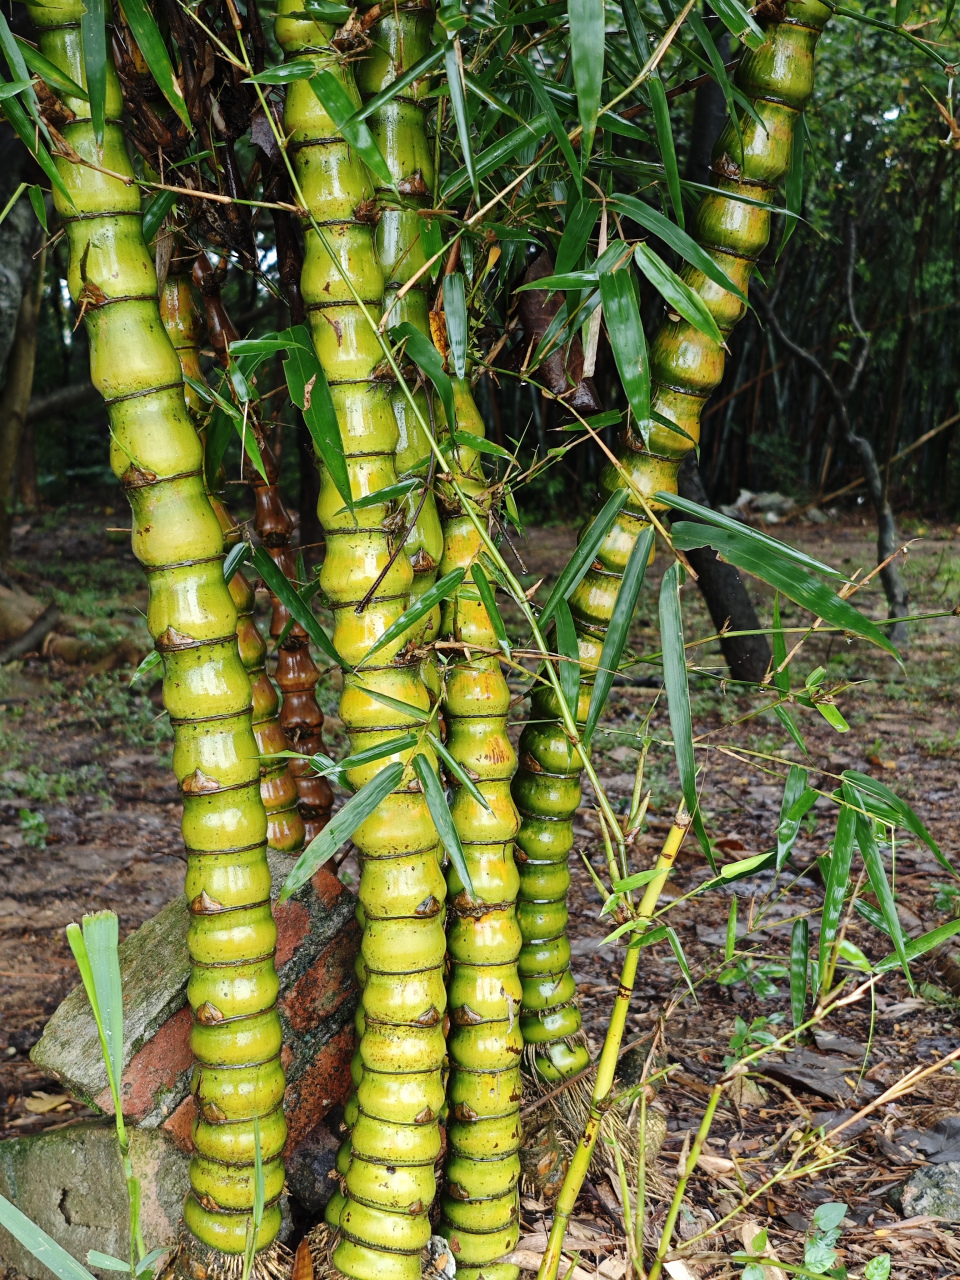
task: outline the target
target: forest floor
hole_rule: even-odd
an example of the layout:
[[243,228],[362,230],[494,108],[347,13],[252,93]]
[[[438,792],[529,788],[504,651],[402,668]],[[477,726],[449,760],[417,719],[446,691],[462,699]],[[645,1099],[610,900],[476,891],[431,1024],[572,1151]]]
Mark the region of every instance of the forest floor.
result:
[[[34,1069],[27,1055],[52,1011],[77,980],[63,928],[87,910],[113,909],[125,936],[181,891],[179,799],[170,771],[170,732],[159,702],[159,688],[130,687],[131,671],[73,667],[33,657],[0,669],[0,1138],[76,1122],[85,1112]],[[665,1039],[670,1072],[655,1104],[668,1125],[655,1177],[672,1183],[739,1028],[786,1030],[790,1017],[788,962],[793,919],[808,912],[814,937],[824,889],[815,862],[834,834],[832,791],[842,770],[852,768],[882,781],[915,808],[948,860],[960,869],[960,620],[948,615],[913,624],[904,667],[861,642],[816,635],[803,647],[793,683],[821,664],[851,731],[839,735],[814,710],[796,710],[809,751],[810,785],[825,793],[804,819],[793,855],[797,873],[775,887],[769,870],[677,904],[669,913],[698,990],[685,998],[680,968],[666,940],[645,950],[627,1025],[629,1042],[648,1037],[669,1005]],[[914,963],[915,993],[898,970],[884,974],[862,1000],[830,1015],[803,1049],[722,1101],[680,1217],[680,1239],[706,1232],[689,1262],[670,1262],[674,1280],[740,1274],[719,1256],[743,1248],[742,1217],[711,1234],[711,1228],[745,1195],[754,1195],[745,1217],[768,1228],[770,1245],[782,1262],[802,1267],[818,1205],[839,1201],[847,1206],[838,1262],[860,1277],[866,1261],[886,1251],[899,1280],[960,1274],[960,1229],[928,1213],[897,1213],[889,1191],[925,1164],[913,1134],[898,1142],[899,1130],[923,1130],[960,1112],[960,1074],[950,1065],[845,1130],[842,1144],[818,1144],[819,1170],[800,1179],[775,1179],[799,1137],[848,1117],[917,1066],[930,1066],[960,1046],[960,966],[942,951]],[[692,677],[694,735],[705,735],[698,753],[704,818],[721,862],[745,858],[774,847],[787,762],[804,759],[761,699],[724,683],[715,642],[690,652],[700,671]],[[72,510],[35,518],[15,528],[13,566],[23,587],[43,600],[55,599],[99,638],[134,637],[147,652],[144,585],[125,541],[105,532],[113,512]],[[647,683],[614,687],[593,755],[607,795],[626,812],[642,735],[653,737],[645,777],[652,794],[644,830],[634,845],[635,870],[653,862],[680,798],[664,699],[653,666],[637,668]],[[616,990],[622,949],[597,944],[612,927],[580,858],[574,857],[571,900],[574,967],[589,1045],[597,1053]],[[895,887],[902,927],[914,936],[960,915],[960,894],[924,843],[897,837]],[[950,612],[960,597],[960,529],[906,524],[913,543],[905,571],[916,613]],[[625,1271],[620,1187],[598,1170],[588,1179],[574,1226],[583,1273],[618,1280]],[[875,562],[871,527],[849,517],[826,525],[786,525],[767,530],[846,571]],[[530,583],[558,575],[576,541],[573,527],[533,528],[520,548]],[[661,553],[649,573],[631,643],[636,653],[657,651],[656,592],[667,559]],[[666,894],[679,900],[710,876],[696,841],[689,836]],[[542,1252],[550,1212],[532,1189],[524,1198],[524,1248]],[[846,936],[873,961],[891,951],[889,938],[854,913]],[[600,867],[604,853],[588,795],[574,825],[579,848]],[[713,634],[693,581],[682,591],[686,640]],[[337,680],[328,676],[320,686],[332,754],[343,754],[345,739],[336,716]],[[731,964],[724,959],[732,893],[738,897],[737,955]],[[871,585],[856,602],[878,620],[884,614],[882,595]],[[662,1224],[667,1207],[653,1194],[648,1232]],[[752,582],[762,615],[770,620],[770,593]]]

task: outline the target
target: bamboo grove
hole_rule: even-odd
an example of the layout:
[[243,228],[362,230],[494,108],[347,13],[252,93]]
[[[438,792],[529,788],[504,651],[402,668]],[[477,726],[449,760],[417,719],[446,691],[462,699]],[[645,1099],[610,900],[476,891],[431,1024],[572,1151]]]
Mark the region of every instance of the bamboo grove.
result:
[[[594,1083],[587,1132],[565,1179],[542,1276],[554,1280],[563,1232],[596,1144],[644,932],[689,825],[712,857],[681,740],[686,682],[677,562],[665,575],[659,603],[663,649],[679,647],[680,683],[664,669],[684,802],[640,906],[625,888],[628,838],[638,828],[642,765],[629,815],[613,813],[589,757],[657,538],[682,563],[683,550],[708,544],[788,593],[799,571],[734,529],[684,522],[676,472],[698,441],[701,411],[722,377],[727,339],[747,311],[750,283],[780,213],[797,214],[803,111],[813,91],[816,43],[832,10],[823,0],[778,0],[749,13],[735,0],[716,10],[741,47],[729,78],[709,22],[665,0],[658,14],[583,3],[477,15],[427,1],[349,9],[327,0],[278,0],[273,35],[283,62],[267,66],[269,42],[255,6],[121,3],[113,16],[94,3],[27,3],[39,46],[3,38],[11,72],[37,71],[36,97],[7,98],[7,115],[44,164],[70,254],[70,291],[90,337],[91,375],[109,410],[111,462],[133,508],[133,548],[144,569],[184,812],[196,1102],[185,1252],[231,1276],[251,1244],[276,1270],[286,1126],[267,848],[298,858],[286,895],[351,838],[360,864],[357,1044],[336,1190],[326,1209],[335,1270],[352,1280],[420,1280],[422,1254],[435,1230],[447,1239],[463,1280],[516,1280],[522,1104],[590,1067],[571,965],[567,896],[584,771],[596,796],[620,927],[632,929],[612,1028]],[[621,429],[575,555],[549,594],[520,586],[508,554],[520,469],[477,408],[482,378],[528,379],[568,415],[563,457],[615,420]],[[282,365],[283,391],[302,416],[318,455],[324,557],[314,582],[295,552],[263,386]],[[664,80],[690,71],[719,81],[731,110],[713,153],[711,187],[680,183]],[[227,263],[256,278],[290,312],[286,329],[239,335],[222,299]],[[578,414],[574,392],[604,330],[620,378],[598,427]],[[551,267],[526,281],[563,299],[536,343],[516,333],[528,243],[549,252]],[[342,767],[324,755],[316,659],[342,669],[339,715],[349,743]],[[884,634],[837,595],[794,588],[828,622],[890,649]],[[222,483],[234,427],[241,438],[240,475],[253,494],[252,536],[227,510]],[[271,601],[270,650],[255,621],[257,573]],[[637,284],[659,299],[645,337]],[[275,269],[257,247],[268,217],[275,233]],[[511,645],[501,608],[520,618],[524,642]],[[348,794],[331,826],[332,775]],[[319,625],[311,600],[332,618],[332,635]],[[510,719],[527,717],[515,749]]]

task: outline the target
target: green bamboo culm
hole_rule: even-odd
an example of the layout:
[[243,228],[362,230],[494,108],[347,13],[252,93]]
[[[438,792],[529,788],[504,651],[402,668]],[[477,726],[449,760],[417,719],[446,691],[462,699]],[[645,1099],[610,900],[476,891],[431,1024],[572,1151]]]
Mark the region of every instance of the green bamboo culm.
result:
[[[223,580],[223,534],[204,490],[202,447],[185,405],[180,364],[159,315],[155,268],[142,236],[138,187],[100,170],[133,176],[120,120],[124,108],[115,72],[107,63],[106,133],[98,150],[86,101],[66,98],[76,118],[62,130],[73,151],[98,169],[58,158],[57,166],[74,206],[55,191],[54,198],[69,241],[69,287],[84,316],[91,350],[91,376],[109,408],[112,465],[132,506],[132,548],[146,570],[149,587],[148,625],[164,663],[164,701],[175,731],[174,766],[184,803],[183,831],[188,857],[186,891],[191,913],[188,942],[192,968],[187,995],[194,1014],[191,1042],[196,1061],[193,1084],[198,1110],[184,1219],[200,1250],[242,1256],[254,1201],[255,1117],[259,1122],[267,1205],[255,1247],[269,1247],[279,1230],[285,1127],[282,1105],[284,1089],[274,953],[276,932],[271,913],[265,813],[260,796],[257,748],[252,729],[250,681],[238,654],[236,609]],[[41,52],[72,79],[86,85],[81,46],[81,0],[27,5],[39,32]]]
[[[451,809],[475,896],[470,896],[453,866],[448,866],[449,1056],[447,1152],[440,1230],[449,1238],[462,1280],[516,1280],[517,1266],[492,1261],[513,1250],[519,1236],[520,1063],[523,1043],[517,1020],[521,998],[516,963],[521,943],[515,907],[518,884],[512,845],[520,822],[509,792],[517,757],[505,729],[510,693],[496,654],[498,640],[472,580],[473,566],[482,547],[479,534],[450,483],[438,482],[443,512],[441,576],[464,568],[465,579],[426,633],[468,646],[448,662],[441,685],[447,749],[484,797],[485,808],[451,772],[447,777],[454,794]],[[426,263],[420,210],[429,206],[434,179],[433,156],[426,132],[426,112],[432,108],[428,79],[416,80],[368,119],[400,197],[380,189],[376,246],[385,275],[385,305],[393,325],[408,322],[427,337],[440,338],[440,316],[433,316],[436,335],[430,332],[429,275],[424,273],[401,298],[398,293]],[[358,64],[357,82],[364,99],[380,93],[431,51],[432,6],[385,11],[370,28],[371,50]],[[408,544],[420,591],[436,576],[434,547],[440,530],[432,494],[428,494]],[[453,478],[480,521],[487,522],[488,488],[478,451],[461,446],[450,457]],[[401,387],[392,396],[399,427],[398,472],[415,464],[428,452],[423,430]],[[478,437],[485,428],[466,380],[454,380],[458,427]],[[419,410],[426,417],[427,397],[414,393]],[[471,652],[470,645],[495,654]]]
[[[440,1153],[439,1115],[444,1103],[444,883],[435,828],[408,749],[348,773],[349,784],[358,789],[396,759],[408,766],[398,786],[352,834],[360,856],[359,916],[362,924],[360,1046],[353,1070],[357,1097],[348,1109],[350,1147],[341,1153],[345,1195],[328,1215],[340,1228],[333,1264],[352,1280],[420,1280],[420,1255],[431,1233],[428,1211],[436,1193],[435,1163]],[[395,483],[398,430],[388,385],[374,376],[383,355],[374,328],[382,313],[383,274],[374,249],[371,219],[372,188],[364,166],[340,135],[306,79],[288,85],[284,120],[297,180],[309,213],[301,288],[313,337],[337,415],[353,497],[358,499]],[[400,553],[392,560],[396,514],[391,504],[363,507],[352,517],[328,473],[323,472],[318,510],[328,544],[319,584],[334,615],[334,644],[347,665],[340,711],[353,754],[418,729],[419,721],[377,694],[427,713],[432,704],[415,659],[406,659],[407,634],[397,637],[364,662],[367,652],[408,607],[414,573],[409,557]],[[290,60],[306,60],[337,79],[343,91],[359,106],[352,69],[330,45],[333,28],[303,19],[300,0],[280,0],[275,35]],[[426,744],[421,752],[435,769],[435,757]],[[365,306],[359,307],[347,279]]]
[[[260,757],[260,792],[267,818],[267,846],[285,854],[298,853],[305,841],[305,827],[298,808],[298,789],[285,758],[278,754],[290,749],[279,719],[279,697],[266,671],[267,647],[255,619],[255,591],[240,568],[227,585],[237,610],[237,634],[240,657],[251,683],[253,729]],[[183,373],[196,381],[204,381],[200,363],[200,321],[195,302],[191,277],[192,260],[178,257],[175,250],[160,296],[161,319],[177,354]],[[219,521],[227,548],[237,544],[242,535],[219,496],[211,490],[208,477],[207,494]],[[207,407],[188,383],[184,388],[187,406],[195,423],[202,419]]]
[[[434,181],[433,155],[424,128],[424,114],[433,104],[428,76],[414,81],[367,120],[396,186],[396,192],[376,187],[377,215],[375,246],[384,276],[383,304],[391,327],[408,321],[429,338],[429,274],[425,275],[398,301],[398,290],[410,281],[426,260],[420,233],[424,222],[418,210],[431,206]],[[382,91],[431,50],[432,7],[390,8],[370,28],[371,47],[356,65],[356,84],[364,100]],[[401,506],[409,530],[404,547],[414,571],[411,599],[416,600],[436,581],[443,548],[443,536],[433,492],[428,489],[425,496],[415,489]],[[416,385],[411,394],[398,386],[390,394],[400,433],[395,460],[399,476],[416,467],[423,473],[431,453],[423,426],[434,412],[442,424],[442,410]],[[425,616],[418,639],[423,646],[438,638],[441,612],[439,606]],[[433,693],[439,694],[436,660],[431,656],[422,663],[422,675]]]
[[[520,886],[519,920],[524,940],[519,966],[525,994],[520,1026],[539,1077],[552,1084],[583,1069],[588,1063],[566,935],[569,854],[573,844],[573,817],[580,802],[581,757],[564,732],[554,691],[543,688],[533,696],[529,721],[520,740],[520,761],[512,792],[523,821],[517,840]],[[818,0],[786,0],[781,18],[766,21],[766,41],[758,50],[746,50],[736,73],[736,85],[749,100],[761,123],[742,108],[727,124],[713,152],[713,193],[704,196],[694,216],[693,236],[745,294],[755,263],[770,239],[772,212],[736,199],[737,195],[770,205],[790,163],[792,142],[813,87],[815,46],[831,11]],[[675,492],[678,467],[699,438],[701,409],[723,376],[724,349],[682,319],[667,312],[651,343],[652,413],[676,423],[683,433],[670,431],[652,417],[646,445],[632,428],[626,432],[620,456],[622,472],[611,464],[602,472],[598,509],[618,489],[627,487],[629,497],[569,604],[578,634],[582,681],[577,718],[585,721],[604,640],[630,553],[648,521],[636,492],[655,510],[662,507],[652,497],[658,491]],[[680,274],[704,301],[725,337],[746,311],[740,299],[688,264]]]

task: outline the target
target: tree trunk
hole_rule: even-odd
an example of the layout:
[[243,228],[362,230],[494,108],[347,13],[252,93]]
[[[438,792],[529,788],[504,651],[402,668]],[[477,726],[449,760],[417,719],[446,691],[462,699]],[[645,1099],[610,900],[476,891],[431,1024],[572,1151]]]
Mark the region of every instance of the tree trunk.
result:
[[[760,624],[753,604],[737,569],[731,564],[721,561],[710,547],[702,547],[685,552],[698,577],[698,585],[718,633],[726,624],[732,632],[759,630]],[[771,651],[764,635],[721,636],[721,649],[731,674],[735,679],[756,682],[762,681],[770,662]],[[710,506],[695,457],[691,452],[678,473],[678,491],[680,496],[704,506]]]
[[7,373],[7,377],[0,408],[0,561],[9,557],[11,517],[10,505],[13,474],[18,457],[32,389],[36,354],[39,313],[43,295],[46,253],[45,248],[39,262],[34,288],[23,293]]

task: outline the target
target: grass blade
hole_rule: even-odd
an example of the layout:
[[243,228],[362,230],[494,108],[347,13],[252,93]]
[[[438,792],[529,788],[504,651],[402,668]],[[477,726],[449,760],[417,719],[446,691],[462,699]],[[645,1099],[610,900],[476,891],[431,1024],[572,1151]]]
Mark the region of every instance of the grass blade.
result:
[[592,151],[601,101],[605,48],[605,16],[603,0],[568,0],[568,15],[573,73],[577,96],[578,115],[582,131],[581,166],[585,170]]
[[[0,1194],[0,1224],[22,1245],[60,1280],[95,1280],[94,1276],[46,1233],[4,1197]],[[125,1264],[125,1269],[129,1271],[129,1264]]]
[[348,144],[357,151],[363,161],[380,183],[391,190],[396,190],[394,180],[386,161],[369,127],[364,121],[356,119],[356,105],[349,96],[340,81],[330,71],[321,71],[311,77],[309,82],[312,90]]
[[421,596],[393,623],[384,632],[363,657],[358,665],[358,670],[372,655],[404,634],[459,586],[465,575],[465,569],[461,567],[444,576]]
[[617,516],[626,503],[628,495],[626,489],[618,489],[608,499],[580,541],[576,550],[554,586],[540,615],[539,622],[541,629],[546,626],[553,614],[560,599],[568,599],[582,580],[597,554]]
[[806,1002],[809,964],[809,926],[806,918],[795,920],[792,931],[790,958],[790,991],[791,1013],[793,1025],[797,1027],[803,1022]]
[[650,525],[641,532],[632,548],[616,600],[605,638],[583,734],[584,743],[589,744],[612,687],[629,634],[631,624],[654,541],[654,529]]
[[262,546],[254,550],[252,558],[254,566],[268,587],[306,632],[312,642],[332,662],[350,671],[349,666],[337,651],[307,604],[303,601],[295,588]]
[[842,805],[838,816],[832,852],[829,858],[821,920],[819,947],[817,988],[819,992],[825,980],[830,952],[836,936],[850,879],[856,813],[847,805]]
[[556,628],[557,650],[562,660],[559,664],[559,680],[563,697],[575,721],[577,714],[581,673],[577,635],[572,615],[566,600],[560,599],[556,605]]
[[166,99],[184,125],[193,133],[193,127],[167,48],[155,19],[145,0],[120,0],[120,7],[154,79]]
[[471,899],[475,899],[475,892],[466,863],[464,852],[449,809],[443,787],[426,757],[421,754],[414,757],[414,768],[421,783],[429,810],[440,838],[466,891]]
[[395,762],[384,769],[336,812],[328,824],[303,852],[285,882],[280,897],[282,903],[299,889],[353,834],[361,824],[399,784],[405,768],[402,762]]
[[716,863],[705,832],[699,808],[696,786],[696,769],[692,736],[692,720],[679,593],[681,566],[675,562],[664,574],[660,589],[659,609],[664,678],[668,701],[669,716],[682,793],[697,836],[713,872],[717,872]]
[[618,371],[636,422],[636,427],[646,442],[649,431],[650,409],[650,364],[632,274],[629,268],[600,275],[599,290],[608,332]]
[[644,243],[638,243],[635,248],[634,256],[638,267],[671,307],[708,338],[720,345],[723,339],[715,320],[703,300]]
[[443,299],[448,339],[456,377],[461,380],[466,377],[466,365],[468,345],[468,321],[463,274],[455,271],[445,278],[443,284]]

